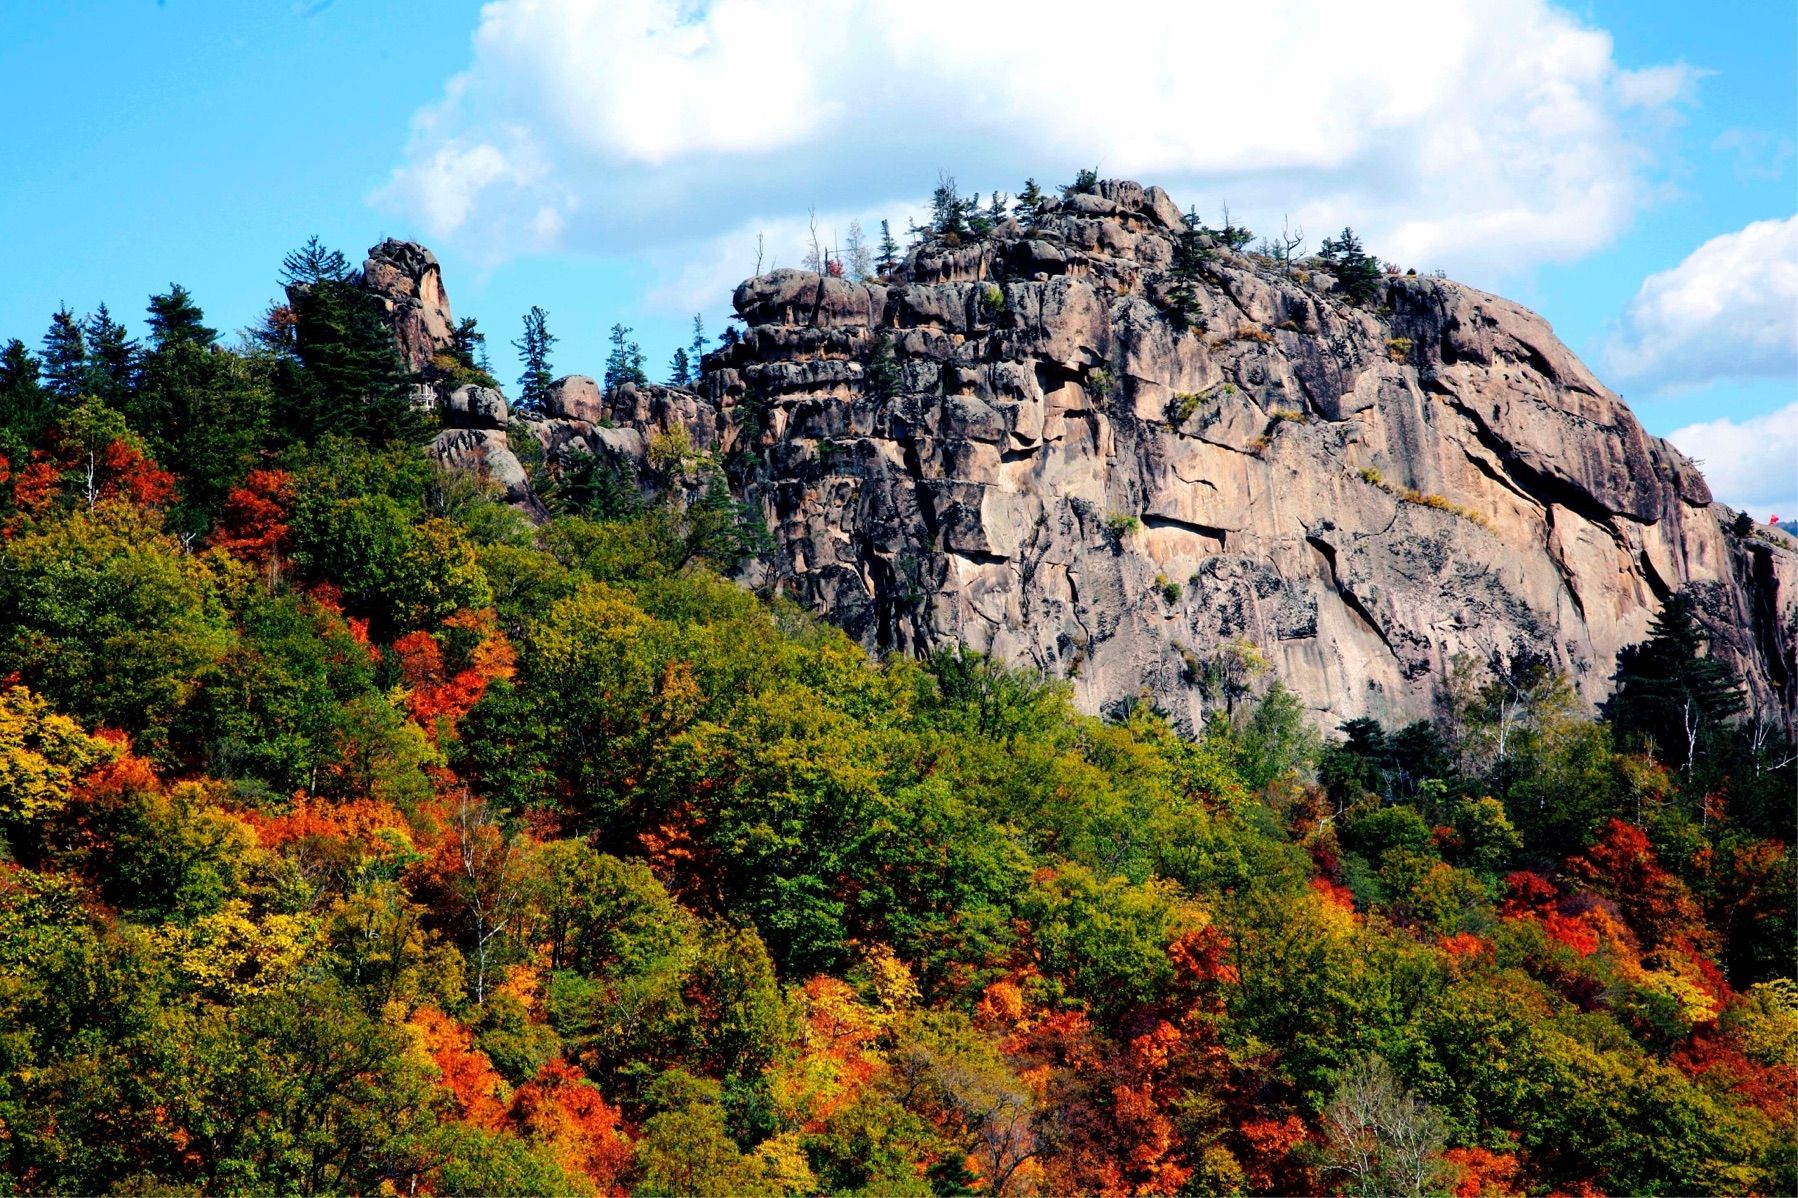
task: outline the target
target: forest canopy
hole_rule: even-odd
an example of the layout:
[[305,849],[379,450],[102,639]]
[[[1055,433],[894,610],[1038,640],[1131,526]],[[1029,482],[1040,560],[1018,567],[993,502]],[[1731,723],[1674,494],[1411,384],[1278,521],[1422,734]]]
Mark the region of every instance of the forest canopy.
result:
[[1392,728],[1361,718],[1321,736],[1298,700],[1272,680],[1191,736],[1145,704],[1112,721],[1078,713],[1064,686],[969,652],[875,661],[845,635],[727,577],[759,543],[726,494],[658,505],[595,471],[571,475],[535,525],[480,482],[430,465],[403,367],[336,257],[315,244],[288,259],[290,297],[243,346],[224,347],[184,288],[152,297],[149,343],[136,346],[106,314],[57,313],[41,354],[12,341],[0,362],[0,1167],[16,1191],[697,1194],[1773,1193],[1798,1189],[1798,983],[1794,982],[1793,748],[1746,700],[1679,598],[1618,662],[1615,695],[1596,718],[1542,661],[1461,662],[1439,718]]

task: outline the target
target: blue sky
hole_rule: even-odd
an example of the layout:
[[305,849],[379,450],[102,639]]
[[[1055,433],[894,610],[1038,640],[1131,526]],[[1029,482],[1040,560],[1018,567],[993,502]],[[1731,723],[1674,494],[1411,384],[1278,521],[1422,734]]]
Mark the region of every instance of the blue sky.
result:
[[146,295],[180,280],[225,329],[252,323],[273,295],[280,256],[313,233],[355,255],[386,235],[420,238],[439,252],[455,311],[481,319],[503,378],[517,373],[507,342],[533,303],[550,311],[560,371],[599,373],[611,323],[633,324],[653,364],[665,361],[697,309],[715,333],[764,233],[769,258],[795,265],[810,208],[828,236],[889,216],[899,227],[945,168],[969,188],[1015,190],[1026,173],[1057,182],[1084,164],[1163,185],[1210,217],[1227,198],[1238,222],[1263,229],[1290,215],[1314,236],[1352,222],[1377,251],[1508,295],[1542,312],[1654,430],[1701,457],[1719,497],[1755,511],[1798,510],[1797,217],[1798,14],[1789,2],[1731,4],[1724,19],[1660,0],[1551,5],[1542,0],[1398,0],[1382,5],[1266,0],[1247,21],[1240,6],[1113,0],[1106,21],[1115,45],[1083,46],[1091,7],[1038,4],[1029,23],[951,0],[711,0],[501,0],[484,8],[471,0],[116,0],[0,6],[0,95],[14,132],[0,208],[0,336],[37,340],[58,304],[138,318]]

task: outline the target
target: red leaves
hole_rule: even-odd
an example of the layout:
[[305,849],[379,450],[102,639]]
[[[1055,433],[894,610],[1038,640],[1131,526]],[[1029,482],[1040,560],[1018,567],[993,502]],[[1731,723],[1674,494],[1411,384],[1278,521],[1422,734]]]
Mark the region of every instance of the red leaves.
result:
[[259,564],[268,562],[285,547],[295,495],[293,477],[283,470],[259,470],[250,471],[243,484],[228,493],[214,544],[239,558]]
[[1644,831],[1614,818],[1604,828],[1599,839],[1582,854],[1567,860],[1568,874],[1583,881],[1594,892],[1615,901],[1629,925],[1648,946],[1668,943],[1683,935],[1700,944],[1709,938],[1698,908],[1684,883],[1661,867]]
[[175,477],[137,449],[121,440],[113,440],[104,447],[99,456],[99,496],[102,500],[123,497],[140,507],[160,507],[172,502],[175,497]]
[[114,438],[90,453],[76,441],[58,438],[49,449],[33,450],[28,463],[13,480],[13,503],[21,513],[34,517],[47,511],[65,491],[65,483],[72,480],[76,493],[92,504],[122,500],[142,508],[160,508],[176,499],[176,478],[127,440]]
[[1304,1122],[1294,1114],[1277,1121],[1269,1119],[1243,1121],[1238,1131],[1248,1150],[1243,1165],[1244,1175],[1251,1193],[1303,1193],[1316,1191],[1309,1171],[1297,1154],[1310,1137]]
[[435,738],[441,727],[452,727],[482,699],[489,684],[514,674],[515,654],[510,642],[499,629],[493,611],[458,612],[445,621],[442,639],[474,640],[467,650],[465,667],[451,673],[439,637],[422,631],[405,634],[391,645],[409,690],[405,703],[412,717]]

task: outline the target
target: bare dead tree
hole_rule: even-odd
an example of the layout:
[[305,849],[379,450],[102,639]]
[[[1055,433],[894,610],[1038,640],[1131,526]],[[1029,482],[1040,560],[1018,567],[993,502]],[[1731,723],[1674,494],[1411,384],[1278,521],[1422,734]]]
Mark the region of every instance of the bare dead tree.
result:
[[1392,1195],[1420,1198],[1437,1178],[1446,1133],[1440,1113],[1404,1088],[1383,1059],[1370,1055],[1353,1064],[1325,1113],[1324,1122],[1328,1140],[1329,1170],[1347,1175],[1349,1192],[1367,1198]]
[[755,276],[759,277],[763,272],[763,268],[765,244],[765,233],[758,232],[756,240],[756,253]]
[[1287,218],[1283,215],[1282,230],[1277,240],[1279,248],[1279,259],[1284,265],[1286,274],[1290,276],[1292,272],[1292,264],[1302,247],[1305,239],[1302,227],[1296,230],[1289,229]]
[[808,207],[809,248],[802,264],[803,269],[822,274],[827,270],[827,252],[823,247],[819,235],[816,209]]

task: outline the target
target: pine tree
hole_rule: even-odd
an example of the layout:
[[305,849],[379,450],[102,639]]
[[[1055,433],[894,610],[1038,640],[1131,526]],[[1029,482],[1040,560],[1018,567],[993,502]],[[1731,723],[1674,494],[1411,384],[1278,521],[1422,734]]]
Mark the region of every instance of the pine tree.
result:
[[966,236],[971,231],[970,220],[979,215],[978,197],[961,198],[954,176],[939,172],[939,181],[932,194],[930,223],[927,232],[946,239]]
[[465,317],[458,322],[451,334],[450,352],[465,369],[487,372],[485,343],[486,335],[478,330],[476,318]]
[[534,306],[523,318],[523,332],[521,338],[511,343],[524,360],[523,372],[519,379],[520,390],[516,406],[521,411],[534,412],[541,411],[546,401],[552,377],[549,354],[557,338],[547,330],[547,313],[538,306]]
[[203,324],[203,313],[186,289],[178,284],[172,282],[168,292],[150,297],[147,320],[152,348],[159,348],[179,339],[208,346],[217,340],[217,331]]
[[607,359],[604,378],[604,387],[608,393],[628,383],[641,385],[647,382],[647,377],[643,369],[644,357],[639,344],[629,340],[630,328],[621,324],[613,324],[608,338],[612,347]]
[[414,404],[414,377],[402,360],[379,299],[358,286],[343,254],[323,247],[315,237],[283,259],[282,273],[294,325],[295,354],[304,372],[290,379],[283,418],[308,438],[332,432],[355,436],[382,445],[418,442],[429,436],[432,421]]
[[695,313],[692,320],[692,339],[688,348],[690,364],[696,378],[703,368],[702,362],[708,341],[704,331],[703,319],[701,313]]
[[899,261],[899,245],[891,234],[889,222],[883,219],[880,224],[881,234],[875,268],[880,277],[890,277],[897,268]]
[[88,317],[85,326],[88,350],[88,368],[87,391],[116,408],[122,403],[133,385],[138,359],[138,348],[123,326],[111,318],[107,307],[103,302],[94,314]]
[[313,235],[298,249],[284,256],[282,264],[282,282],[287,285],[313,285],[325,282],[343,282],[349,279],[351,272],[350,262],[341,252],[324,246],[317,236]]
[[669,364],[669,386],[685,388],[692,384],[692,372],[688,351],[684,347],[675,349]]
[[41,383],[41,361],[17,338],[9,341],[0,353],[0,451],[16,463],[41,435],[50,418],[53,401],[51,394]]
[[1042,207],[1046,197],[1033,177],[1029,178],[1013,205],[1013,211],[1023,228],[1028,231],[1033,231],[1038,228],[1042,215]]
[[1351,228],[1345,226],[1337,238],[1324,238],[1319,256],[1330,264],[1350,302],[1361,304],[1370,303],[1379,297],[1383,272],[1378,258],[1364,252],[1362,244]]
[[1059,189],[1064,197],[1079,194],[1093,194],[1097,192],[1099,179],[1097,168],[1083,168],[1078,172],[1073,184],[1063,185]]
[[1680,592],[1669,599],[1652,622],[1648,639],[1619,652],[1615,691],[1603,709],[1618,737],[1651,742],[1663,760],[1678,768],[1688,769],[1717,743],[1728,722],[1745,709],[1740,680],[1726,662],[1705,654],[1709,639],[1695,618],[1691,596]]
[[42,374],[46,384],[57,401],[68,403],[84,393],[88,378],[88,355],[83,325],[65,305],[55,313],[43,341]]
[[1204,267],[1212,255],[1205,243],[1205,235],[1196,213],[1190,210],[1183,219],[1184,227],[1176,239],[1170,274],[1172,281],[1167,293],[1172,313],[1184,324],[1192,325],[1199,316],[1198,289]]

